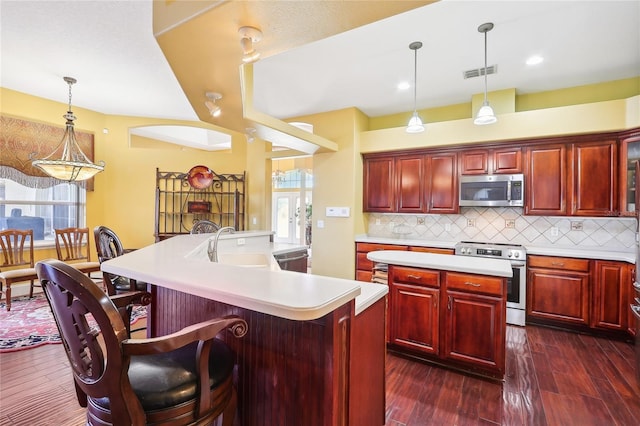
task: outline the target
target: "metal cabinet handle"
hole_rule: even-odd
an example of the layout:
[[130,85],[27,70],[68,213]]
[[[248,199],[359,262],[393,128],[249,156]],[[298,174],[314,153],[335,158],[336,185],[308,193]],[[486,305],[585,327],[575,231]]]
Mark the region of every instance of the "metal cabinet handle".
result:
[[416,275],[410,274],[406,277],[413,279],[420,279],[422,278],[421,275]]
[[448,296],[448,300],[447,309],[450,310],[451,310],[452,298],[451,296]]
[[566,265],[562,262],[552,262],[552,266],[563,267]]
[[466,285],[476,287],[481,287],[481,284],[474,283],[472,282],[468,282],[468,281],[464,283]]

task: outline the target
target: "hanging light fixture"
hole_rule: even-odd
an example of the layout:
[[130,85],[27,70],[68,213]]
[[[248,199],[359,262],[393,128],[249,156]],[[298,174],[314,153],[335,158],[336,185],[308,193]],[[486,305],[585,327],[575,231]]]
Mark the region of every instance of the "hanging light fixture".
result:
[[478,31],[484,34],[484,100],[482,106],[478,112],[474,122],[477,125],[484,125],[496,123],[497,119],[492,108],[489,104],[487,97],[487,32],[493,29],[494,25],[493,23],[484,23],[478,27]]
[[[82,151],[77,142],[74,130],[74,121],[76,118],[71,110],[72,86],[77,80],[71,77],[62,77],[69,87],[68,106],[68,112],[62,117],[66,119],[66,128],[60,144],[56,148],[50,155],[42,159],[32,161],[32,165],[40,169],[48,175],[64,181],[84,181],[103,171],[105,164],[103,161],[93,164]],[[62,153],[60,159],[55,158],[62,147]]]
[[419,41],[415,41],[410,44],[409,48],[414,51],[414,111],[412,116],[409,121],[406,131],[408,133],[419,133],[425,130],[424,126],[417,112],[417,50],[421,48],[423,44]]
[[254,49],[253,43],[259,42],[262,38],[262,32],[258,29],[254,27],[248,26],[244,26],[239,28],[238,32],[240,36],[240,42],[243,50],[243,54],[242,61],[245,63],[249,63],[256,62],[260,57],[260,53]]
[[218,100],[222,99],[222,94],[215,92],[206,92],[205,95],[208,100],[205,101],[205,105],[208,109],[211,116],[214,117],[219,117],[221,114],[221,107],[217,103]]

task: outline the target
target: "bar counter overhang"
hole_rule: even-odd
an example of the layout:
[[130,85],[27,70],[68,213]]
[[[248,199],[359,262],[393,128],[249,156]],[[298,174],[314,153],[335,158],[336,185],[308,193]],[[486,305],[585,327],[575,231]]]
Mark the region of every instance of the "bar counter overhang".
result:
[[[223,333],[219,337],[227,342],[237,355],[238,416],[241,425],[384,425],[385,298],[388,286],[279,270],[273,267],[255,268],[214,263],[196,254],[205,247],[212,234],[177,236],[102,263],[103,271],[149,283],[153,299],[148,316],[148,333],[150,337],[167,334],[192,324],[216,317],[233,314],[244,318],[249,325],[247,335],[241,339],[227,338]],[[271,255],[273,246],[262,248]]]

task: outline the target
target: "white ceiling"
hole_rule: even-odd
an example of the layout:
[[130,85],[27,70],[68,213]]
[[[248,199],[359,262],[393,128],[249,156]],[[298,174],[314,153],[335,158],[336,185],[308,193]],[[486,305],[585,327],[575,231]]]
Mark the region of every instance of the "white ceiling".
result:
[[[513,88],[519,93],[529,93],[632,77],[640,75],[640,0],[617,1],[464,1],[446,0],[261,60],[255,66],[255,105],[257,109],[280,119],[355,106],[371,117],[408,111],[413,108],[413,90],[397,91],[399,81],[413,81],[413,52],[407,47],[413,40],[425,43],[418,53],[418,109],[468,102],[472,95],[483,91],[483,78],[463,80],[462,71],[484,66],[484,39],[476,27],[485,22],[493,22],[495,27],[488,35],[488,64],[498,64],[498,74],[488,76],[489,91]],[[79,79],[73,90],[73,105],[107,114],[189,120],[198,119],[166,61],[152,34],[152,0],[120,1],[22,1],[0,0],[1,86],[7,88],[61,102],[67,102],[67,87],[61,77],[68,75]],[[532,54],[541,54],[546,60],[540,65],[528,68],[523,61]]]

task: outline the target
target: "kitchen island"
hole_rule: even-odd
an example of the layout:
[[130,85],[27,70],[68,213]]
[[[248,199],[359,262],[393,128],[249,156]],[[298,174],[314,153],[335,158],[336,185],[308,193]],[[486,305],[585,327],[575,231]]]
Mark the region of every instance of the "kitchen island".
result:
[[[262,254],[270,256],[275,249],[272,243],[250,244],[251,232],[222,236],[220,242],[231,239],[231,244],[219,246],[220,263],[210,262],[205,252],[212,234],[177,236],[102,263],[103,271],[149,283],[153,299],[148,317],[148,335],[155,336],[170,333],[197,322],[230,314],[238,315],[248,322],[248,333],[241,339],[228,338],[223,334],[219,335],[237,353],[238,416],[242,425],[296,424],[315,425],[359,424],[366,425],[384,424],[384,335],[386,286],[287,271],[278,271],[277,263],[259,264],[254,262],[239,266],[238,259],[257,259]],[[224,264],[225,255],[232,261]]]
[[366,255],[372,262],[388,264],[389,301],[388,314],[388,346],[391,350],[441,365],[502,380],[505,372],[506,332],[506,306],[507,278],[512,276],[512,268],[508,260],[466,257],[398,250],[371,251]]

